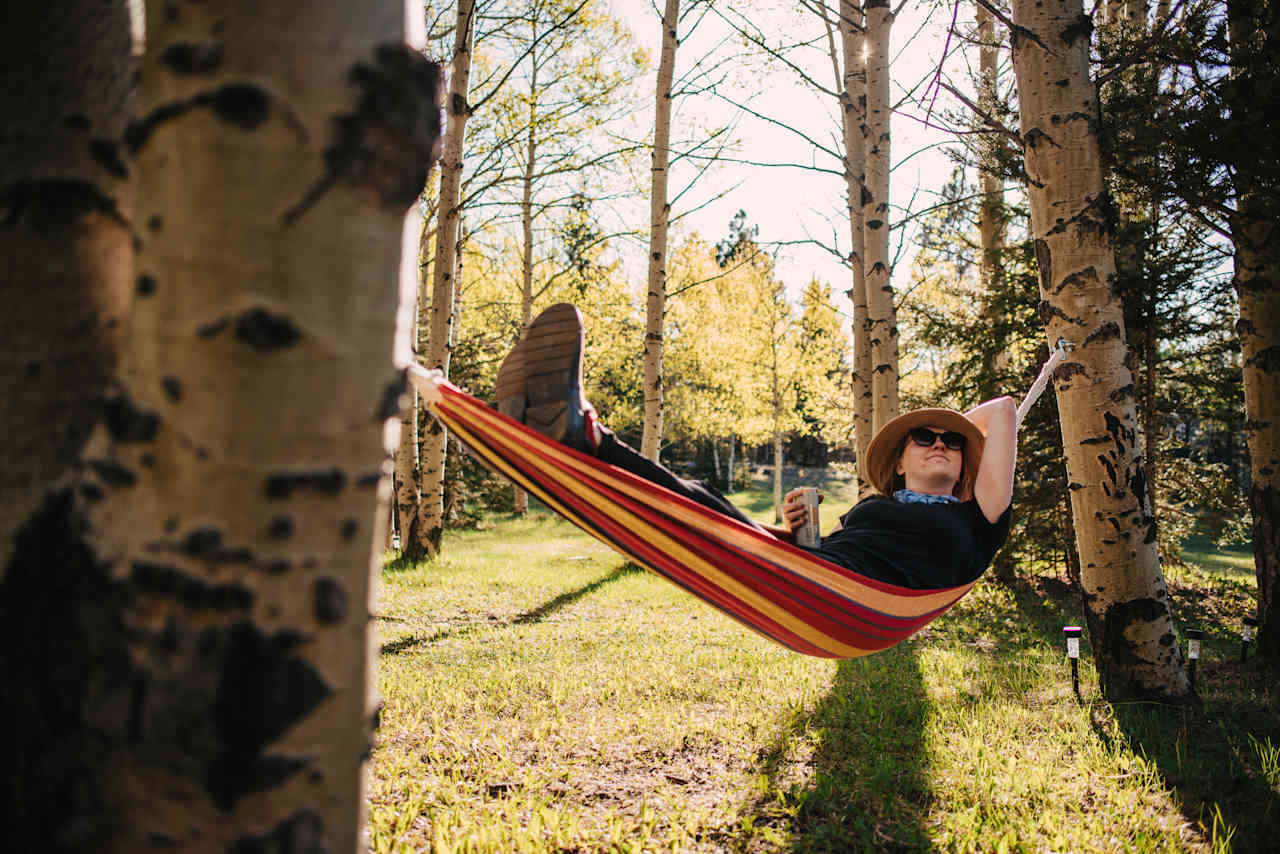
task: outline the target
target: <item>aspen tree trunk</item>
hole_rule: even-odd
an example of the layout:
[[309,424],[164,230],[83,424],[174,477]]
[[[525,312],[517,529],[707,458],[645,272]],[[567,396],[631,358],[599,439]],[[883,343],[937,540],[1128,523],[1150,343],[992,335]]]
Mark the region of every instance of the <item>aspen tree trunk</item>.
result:
[[1097,138],[1095,89],[1088,75],[1089,20],[1077,0],[1014,0],[1011,38],[1028,177],[1032,222],[1049,342],[1063,338],[1075,347],[1068,362],[1059,368],[1057,392],[1076,536],[1081,559],[1084,607],[1102,689],[1109,700],[1148,699],[1185,702],[1195,697],[1183,669],[1156,549],[1156,532],[1147,502],[1137,430],[1132,376],[1126,365],[1122,309],[1112,287],[1116,265],[1110,236],[1116,214],[1103,187]]
[[663,423],[662,357],[666,290],[666,246],[670,208],[667,195],[672,86],[677,39],[679,0],[666,0],[663,21],[662,47],[656,83],[655,120],[651,175],[651,222],[644,358],[644,408],[641,453],[656,462],[660,453]]
[[410,543],[418,543],[417,528],[419,504],[418,485],[419,470],[417,457],[418,445],[417,425],[418,415],[418,396],[412,388],[407,394],[411,396],[412,404],[402,413],[399,445],[395,454],[395,494],[396,514],[399,520],[400,546],[402,553],[408,552]]
[[[864,458],[873,433],[873,367],[867,302],[864,216],[866,161],[864,128],[867,116],[867,76],[864,33],[861,26],[861,11],[853,0],[839,0],[839,25],[842,73],[837,83],[840,89],[842,128],[845,150],[846,201],[850,228],[851,246],[849,257],[853,285],[847,294],[853,305],[852,337],[854,354],[851,378],[856,453],[859,464]],[[858,465],[858,492],[861,496],[869,487]]]
[[[1276,227],[1275,200],[1261,196],[1257,187],[1250,185],[1253,176],[1236,174],[1237,210],[1231,224],[1234,248],[1235,284],[1239,309],[1237,332],[1241,347],[1246,416],[1245,433],[1251,464],[1250,502],[1255,565],[1258,586],[1259,652],[1273,661],[1280,660],[1280,451],[1280,262],[1275,243],[1280,237]],[[1266,69],[1258,67],[1268,60],[1272,69],[1277,58],[1265,56],[1258,42],[1269,29],[1259,13],[1266,7],[1255,0],[1232,0],[1228,5],[1229,38],[1235,74],[1261,75]],[[1242,121],[1250,121],[1263,104],[1232,104],[1232,114]]]
[[[525,168],[522,180],[521,219],[522,231],[522,250],[521,331],[522,335],[530,326],[533,316],[533,188],[537,150],[537,83],[539,66],[536,46],[530,54],[531,66],[529,120]],[[518,515],[525,515],[528,511],[528,494],[517,485],[514,492],[514,512]],[[531,41],[537,43],[536,16],[532,23]]]
[[101,492],[86,461],[89,436],[106,416],[134,286],[131,240],[136,173],[122,151],[121,138],[131,110],[130,20],[123,3],[71,2],[54,5],[9,3],[0,33],[0,255],[0,532],[0,791],[0,846],[9,851],[66,852],[96,850],[114,819],[103,753],[124,744],[126,728],[104,717],[100,696],[127,697],[129,685],[109,669],[125,660],[126,633],[109,568],[85,543],[84,506]]
[[[996,296],[1003,288],[1004,277],[1003,258],[1005,235],[1003,184],[997,157],[998,140],[991,134],[980,135],[979,152],[981,199],[979,214],[979,228],[981,259],[980,276],[988,317],[995,318],[998,302]],[[994,15],[980,3],[977,7],[977,35],[979,43],[979,82],[978,105],[984,113],[992,117],[998,113],[998,56]],[[993,356],[984,367],[983,399],[999,394],[994,379],[1000,368],[998,353],[1004,350],[998,345],[989,349]]]
[[[426,365],[448,373],[454,298],[456,253],[460,215],[460,195],[464,133],[470,110],[467,100],[474,28],[474,0],[459,0],[455,30],[455,46],[450,68],[445,139],[440,165],[439,217],[434,262]],[[446,432],[437,420],[432,419],[425,428],[421,456],[422,482],[419,509],[418,538],[414,551],[426,557],[438,553],[444,526],[444,472],[447,443]]]
[[116,366],[120,334],[130,303],[133,283],[130,238],[134,181],[119,144],[130,111],[131,67],[129,18],[123,5],[71,1],[52,13],[35,3],[9,7],[0,36],[0,127],[0,292],[5,307],[0,315],[0,492],[0,580],[12,553],[14,536],[44,502],[51,488],[73,473]]
[[375,548],[382,538],[375,496],[384,485],[382,432],[406,385],[390,366],[402,218],[421,188],[438,139],[438,71],[402,45],[402,3],[367,4],[356,17],[337,3],[184,6],[179,16],[159,2],[151,8],[137,119],[123,134],[138,175],[136,299],[123,369],[82,454],[85,464],[78,490],[51,497],[24,530],[5,578],[5,607],[20,590],[26,626],[5,614],[3,650],[26,644],[24,669],[5,667],[6,690],[25,680],[18,710],[6,695],[0,709],[32,716],[15,785],[28,811],[5,834],[16,850],[142,851],[165,847],[200,851],[355,850],[360,841],[363,773],[372,723],[367,602]]
[[865,273],[873,378],[873,433],[899,414],[898,385],[898,333],[893,291],[890,281],[889,236],[890,103],[889,98],[889,38],[893,15],[888,0],[865,0],[867,101],[866,192],[862,197],[865,240]]
[[[979,208],[980,266],[980,282],[985,315],[988,320],[988,328],[994,330],[999,327],[1000,296],[1004,283],[1003,251],[1005,231],[1003,181],[996,148],[1001,144],[994,134],[987,132],[978,137],[978,144],[981,199]],[[979,45],[978,107],[989,117],[998,114],[998,48],[994,16],[986,6],[976,5],[977,38]],[[984,362],[980,384],[980,399],[990,399],[1000,393],[999,380],[1007,362],[1002,340],[984,346]],[[1015,563],[1008,550],[1003,550],[994,558],[991,569],[996,578],[1006,584],[1016,579]]]
[[1280,238],[1273,222],[1247,221],[1251,200],[1247,194],[1239,202],[1240,212],[1233,226],[1235,285],[1239,303],[1238,335],[1241,344],[1246,415],[1245,432],[1251,459],[1250,507],[1252,512],[1252,533],[1258,589],[1259,651],[1271,659],[1280,658],[1280,545],[1280,285],[1280,260],[1275,255],[1274,241]]

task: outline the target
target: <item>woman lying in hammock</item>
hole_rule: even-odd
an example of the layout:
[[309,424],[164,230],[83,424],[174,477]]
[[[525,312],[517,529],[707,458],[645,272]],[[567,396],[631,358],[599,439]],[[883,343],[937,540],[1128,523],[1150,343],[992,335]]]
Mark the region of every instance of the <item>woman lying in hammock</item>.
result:
[[[1016,409],[1011,397],[1000,397],[964,413],[941,408],[914,410],[891,420],[873,437],[862,465],[864,476],[879,493],[861,500],[841,518],[839,526],[810,551],[858,573],[896,585],[922,589],[952,587],[972,581],[984,572],[1009,533],[1013,476],[1016,456]],[[600,424],[595,410],[583,397],[582,360],[584,337],[581,315],[574,306],[561,303],[540,314],[501,365],[495,387],[498,410],[545,435],[669,489],[705,506],[794,543],[793,529],[805,521],[805,507],[797,500],[798,490],[787,494],[782,511],[788,528],[765,528],[750,520],[708,483],[682,478],[637,453]]]

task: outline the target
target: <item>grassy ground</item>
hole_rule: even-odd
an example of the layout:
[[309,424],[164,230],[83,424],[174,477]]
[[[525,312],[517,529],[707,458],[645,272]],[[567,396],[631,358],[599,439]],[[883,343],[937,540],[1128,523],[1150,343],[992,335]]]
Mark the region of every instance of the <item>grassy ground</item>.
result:
[[[775,646],[556,519],[536,513],[524,519],[498,519],[487,530],[450,533],[442,559],[426,565],[385,569],[378,606],[379,686],[385,703],[374,753],[370,805],[372,851],[767,851],[956,850],[960,851],[1273,850],[1280,835],[1280,735],[1273,673],[1239,662],[1236,629],[1253,593],[1250,572],[1240,555],[1191,550],[1192,566],[1169,572],[1180,623],[1208,631],[1197,680],[1205,703],[1200,712],[1102,703],[1087,652],[1081,667],[1083,702],[1076,702],[1062,649],[1061,625],[1079,620],[1079,606],[1055,578],[1006,587],[984,581],[951,612],[896,650],[839,663],[802,657]],[[750,492],[735,499],[762,519],[771,516],[768,496]],[[827,484],[835,510],[843,484]]]

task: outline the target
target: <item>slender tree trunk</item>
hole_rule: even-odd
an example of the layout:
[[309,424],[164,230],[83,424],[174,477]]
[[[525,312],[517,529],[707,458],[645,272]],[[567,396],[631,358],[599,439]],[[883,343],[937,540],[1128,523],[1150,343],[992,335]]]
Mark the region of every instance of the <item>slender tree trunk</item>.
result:
[[774,462],[773,481],[772,487],[775,512],[775,524],[782,523],[782,515],[781,511],[782,505],[783,433],[776,425],[772,438]]
[[417,426],[418,416],[418,395],[411,389],[410,393],[413,404],[406,409],[401,418],[401,430],[399,443],[395,456],[395,495],[396,515],[400,523],[400,543],[402,552],[409,550],[408,544],[418,542],[417,530],[419,499],[418,491],[419,471],[417,458],[418,444]]
[[[467,97],[474,30],[474,0],[459,0],[455,30],[455,46],[450,68],[446,132],[440,166],[439,217],[433,271],[426,364],[448,375],[454,298],[456,253],[459,227],[463,145],[466,123],[470,113]],[[444,471],[446,462],[447,436],[440,423],[432,418],[425,431],[421,456],[422,478],[417,541],[412,550],[427,557],[438,553],[444,526]]]
[[[1265,197],[1253,183],[1254,175],[1236,174],[1237,211],[1231,222],[1234,248],[1235,284],[1239,308],[1237,331],[1241,347],[1246,416],[1245,433],[1251,468],[1249,497],[1252,516],[1252,534],[1258,590],[1259,652],[1274,662],[1280,659],[1280,416],[1280,254],[1277,250],[1276,199]],[[1269,21],[1263,16],[1267,6],[1254,0],[1232,0],[1228,5],[1228,22],[1234,74],[1259,78],[1275,68],[1276,56],[1267,57],[1259,41],[1274,31],[1274,17]],[[1231,105],[1234,120],[1258,122],[1257,110],[1270,106],[1248,102]]]
[[[853,0],[839,0],[840,62],[836,62],[834,44],[832,48],[833,60],[839,70],[837,84],[840,89],[842,128],[845,152],[846,203],[850,229],[851,245],[848,261],[851,269],[852,285],[847,294],[853,305],[852,339],[854,352],[851,387],[856,454],[859,462],[863,460],[872,436],[873,408],[873,369],[867,301],[863,205],[866,200],[866,160],[864,128],[867,116],[867,74],[861,10]],[[859,495],[869,487],[858,467]]]
[[[997,340],[987,343],[982,349],[984,360],[979,386],[980,399],[990,399],[1004,392],[1000,384],[1008,359],[1000,331],[1001,296],[1004,289],[1004,259],[1005,225],[1002,171],[997,150],[1002,143],[996,135],[985,131],[977,137],[981,198],[979,207],[980,277],[983,310],[988,329],[997,335]],[[979,47],[978,107],[986,116],[996,116],[999,112],[998,82],[998,47],[994,16],[986,6],[979,3],[976,7],[977,38]],[[999,582],[1012,583],[1016,578],[1016,563],[1009,549],[999,551],[992,563],[991,570]]]
[[1274,223],[1250,219],[1252,198],[1246,194],[1239,200],[1239,213],[1233,226],[1235,282],[1239,305],[1238,334],[1241,345],[1246,416],[1245,433],[1251,460],[1250,506],[1252,513],[1252,534],[1258,590],[1259,650],[1270,659],[1280,658],[1280,536],[1280,340],[1280,261],[1275,250],[1275,241],[1280,238]]
[[732,491],[734,487],[734,468],[736,445],[736,437],[730,435],[728,456],[726,470],[727,481],[726,482],[728,491]]
[[[537,87],[539,67],[535,48],[530,57],[531,64],[529,120],[525,167],[522,182],[521,217],[522,233],[522,253],[521,328],[522,334],[531,324],[533,316],[533,188],[537,150]],[[514,512],[518,515],[525,515],[528,511],[528,497],[525,491],[517,485],[514,496]],[[537,42],[536,19],[531,35],[532,41]]]
[[867,102],[866,193],[862,196],[865,239],[865,277],[873,377],[873,434],[899,413],[898,386],[898,333],[893,291],[890,278],[889,237],[890,102],[889,97],[889,37],[893,16],[888,0],[865,0]]
[[1103,187],[1096,130],[1096,96],[1088,72],[1089,27],[1078,0],[1014,0],[1011,37],[1029,186],[1032,224],[1049,342],[1062,338],[1074,345],[1071,360],[1060,368],[1057,393],[1077,541],[1081,559],[1085,613],[1103,692],[1112,700],[1143,698],[1185,702],[1194,696],[1182,666],[1156,550],[1156,532],[1146,497],[1131,374],[1127,367],[1122,308],[1114,292],[1115,262],[1111,239],[1115,211]]
[[677,38],[679,0],[666,0],[663,21],[662,46],[656,83],[655,120],[651,175],[651,221],[644,357],[644,408],[641,452],[649,459],[657,461],[660,452],[663,424],[662,360],[666,290],[666,247],[670,207],[668,201],[668,171],[672,89]]

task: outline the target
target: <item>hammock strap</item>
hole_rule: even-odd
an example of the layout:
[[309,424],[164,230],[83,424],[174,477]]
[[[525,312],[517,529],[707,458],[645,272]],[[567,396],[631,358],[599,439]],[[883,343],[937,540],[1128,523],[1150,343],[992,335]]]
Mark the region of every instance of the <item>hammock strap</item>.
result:
[[1048,382],[1058,365],[1062,362],[1071,346],[1065,339],[1060,338],[1032,385],[1017,408],[1016,427],[1020,427],[1032,406],[1036,403],[1046,389]]

